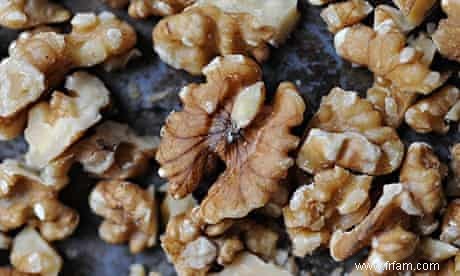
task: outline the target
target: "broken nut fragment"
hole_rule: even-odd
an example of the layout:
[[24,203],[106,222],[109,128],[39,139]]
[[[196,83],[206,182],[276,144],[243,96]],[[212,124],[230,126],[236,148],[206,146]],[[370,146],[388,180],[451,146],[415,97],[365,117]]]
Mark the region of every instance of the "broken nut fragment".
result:
[[339,31],[345,27],[353,25],[359,22],[367,17],[373,10],[373,6],[368,2],[364,0],[348,0],[348,1],[337,3],[331,4],[326,8],[321,11],[321,16],[328,26],[329,31],[335,33]]
[[460,246],[460,200],[457,199],[450,202],[445,213],[443,217],[440,240],[454,245],[456,246]]
[[460,62],[460,22],[459,18],[460,14],[460,6],[458,1],[446,0],[442,0],[441,3],[444,12],[448,15],[447,19],[442,19],[439,23],[436,31],[432,36],[435,43],[440,53],[447,58],[455,61]]
[[182,10],[196,2],[196,0],[102,0],[106,3],[113,8],[122,8],[130,4],[129,7],[128,12],[131,17],[139,19],[146,18],[153,15],[156,16],[163,16],[172,15],[181,12]]
[[209,274],[212,276],[231,276],[235,275],[256,276],[263,275],[270,276],[274,275],[279,276],[289,276],[293,275],[286,270],[273,264],[264,262],[263,260],[252,254],[246,253],[242,253],[237,257],[233,263],[225,267],[221,272]]
[[261,80],[261,71],[254,61],[240,55],[217,58],[203,70],[209,82],[200,85],[194,84],[185,87],[180,94],[184,106],[183,111],[170,113],[162,132],[162,139],[156,157],[160,165],[159,175],[169,179],[169,192],[176,198],[182,198],[195,190],[199,184],[207,167],[215,163],[218,156],[226,165],[226,169],[218,178],[201,204],[200,210],[206,223],[215,224],[227,218],[240,218],[246,216],[252,210],[263,207],[279,189],[280,181],[287,175],[287,171],[294,163],[288,153],[298,145],[299,138],[290,134],[290,129],[302,123],[305,104],[292,83],[283,83],[279,86],[273,104],[265,104],[254,118],[253,111],[254,107],[249,108],[242,128],[237,127],[231,116],[233,106],[240,93]]
[[160,205],[161,213],[162,224],[166,226],[169,220],[174,217],[185,213],[194,207],[199,203],[194,199],[192,193],[183,198],[179,199],[174,199],[168,192]]
[[446,195],[456,197],[460,196],[460,143],[458,143],[453,146],[452,147],[450,151],[451,156],[451,160],[450,167],[452,171],[452,175],[449,180],[446,189]]
[[300,15],[297,9],[297,0],[286,0],[282,1],[274,0],[261,1],[257,0],[200,0],[179,14],[164,18],[157,24],[153,31],[154,49],[163,61],[177,69],[183,69],[192,74],[198,75],[202,73],[202,69],[215,57],[219,55],[242,54],[254,57],[259,62],[265,61],[269,55],[269,44],[276,46],[284,42],[294,27]]
[[284,220],[294,246],[294,254],[299,257],[303,257],[307,254],[311,254],[315,249],[322,245],[327,245],[328,239],[332,231],[339,229],[346,230],[359,223],[367,214],[370,208],[369,192],[372,180],[372,176],[355,175],[339,167],[323,171],[316,174],[312,184],[303,186],[297,189],[292,197],[288,206],[283,209],[284,216]]
[[336,165],[359,172],[371,175],[381,175],[391,173],[399,167],[402,161],[404,153],[404,146],[394,128],[384,126],[382,115],[373,106],[368,100],[360,98],[356,92],[345,91],[339,88],[333,88],[329,95],[323,97],[319,110],[310,123],[311,128],[305,141],[301,148],[297,158],[297,165],[309,173],[314,174],[325,169],[332,168]]
[[112,121],[108,121],[96,127],[93,135],[77,143],[69,150],[73,155],[75,160],[82,164],[84,170],[89,173],[99,178],[110,179],[126,179],[136,177],[148,170],[149,160],[154,157],[159,143],[159,138],[151,136],[138,136],[129,126]]
[[452,245],[448,243],[438,240],[434,239],[427,237],[422,239],[419,245],[419,250],[421,254],[421,258],[428,261],[435,262],[441,262],[447,260],[456,255],[459,251],[459,249]]
[[70,12],[60,5],[46,0],[2,0],[0,3],[0,25],[7,28],[18,29],[25,29],[40,25],[44,25],[54,23],[61,23],[69,20],[71,16]]
[[41,275],[46,276],[57,276],[61,270],[63,262],[62,259],[54,249],[31,227],[28,227],[23,230],[14,238],[10,258],[10,260],[14,268],[21,272]]
[[447,79],[449,74],[441,74],[430,69],[430,64],[426,64],[423,53],[408,45],[406,37],[394,18],[388,15],[388,10],[378,6],[375,13],[376,22],[373,29],[367,26],[360,24],[349,27],[343,29],[335,35],[334,42],[337,53],[345,59],[355,64],[365,66],[377,76],[385,79],[391,82],[391,84],[402,91],[407,91],[416,92],[422,94],[429,94],[434,90],[442,85]]
[[421,24],[432,7],[436,4],[436,0],[393,0],[394,4],[398,7],[403,14],[408,23],[414,28]]
[[65,86],[69,93],[67,94],[57,91],[53,93],[50,102],[43,101],[34,106],[29,112],[28,123],[25,132],[25,138],[29,145],[29,149],[25,156],[28,165],[34,168],[40,169],[44,167],[51,161],[60,155],[79,138],[83,135],[85,131],[98,122],[102,117],[99,111],[109,105],[110,101],[110,93],[101,81],[96,77],[84,72],[77,72],[67,78]]
[[148,190],[144,190],[135,184],[124,181],[111,180],[111,181],[100,181],[90,194],[89,201],[90,206],[94,213],[101,216],[105,219],[99,228],[100,237],[106,242],[117,244],[129,241],[129,246],[131,253],[138,253],[155,245],[157,241],[158,229],[158,212],[153,187],[152,185]]
[[447,132],[450,128],[446,118],[450,111],[460,100],[460,90],[453,86],[446,86],[439,91],[417,102],[406,111],[405,116],[405,120],[408,125],[417,132],[422,133],[426,133],[433,132],[443,134]]

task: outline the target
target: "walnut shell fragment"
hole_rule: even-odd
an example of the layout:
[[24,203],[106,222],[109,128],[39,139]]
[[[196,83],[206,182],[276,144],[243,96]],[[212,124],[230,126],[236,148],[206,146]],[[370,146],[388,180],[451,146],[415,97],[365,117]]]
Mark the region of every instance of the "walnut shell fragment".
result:
[[159,138],[152,136],[139,136],[127,125],[111,121],[107,121],[95,128],[94,134],[84,139],[73,146],[69,151],[73,154],[75,161],[80,163],[85,171],[99,178],[108,179],[117,179],[121,180],[136,177],[144,173],[148,168],[150,159],[154,158],[159,142]]
[[375,234],[403,222],[407,221],[407,216],[418,216],[422,215],[422,211],[417,206],[410,194],[404,187],[403,184],[389,184],[384,186],[382,195],[375,206],[363,220],[351,230],[347,232],[338,230],[333,233],[329,244],[331,256],[337,261],[341,261],[353,255],[363,248],[370,245]]
[[201,204],[200,210],[206,223],[215,224],[226,218],[238,218],[246,216],[250,211],[264,206],[279,189],[280,182],[287,174],[287,170],[295,163],[287,154],[298,146],[298,138],[290,134],[290,129],[302,123],[305,104],[292,83],[282,83],[279,87],[272,104],[264,104],[253,120],[244,128],[238,128],[231,118],[232,108],[238,95],[246,88],[253,85],[261,80],[261,70],[251,59],[241,56],[227,56],[216,59],[203,70],[208,82],[200,85],[194,84],[185,87],[180,94],[184,106],[183,111],[171,113],[162,131],[162,139],[156,157],[160,165],[159,175],[169,179],[169,192],[176,198],[182,198],[195,190],[199,184],[207,167],[215,164],[216,156],[226,164],[226,169],[218,178]]
[[2,188],[0,195],[0,230],[4,231],[8,231],[16,229],[27,223],[37,226],[42,236],[48,241],[61,240],[71,235],[75,230],[79,222],[79,216],[76,211],[62,204],[58,199],[58,193],[67,183],[67,172],[71,163],[65,158],[55,161],[39,173],[34,171],[15,160],[4,160],[0,167],[0,180]]
[[0,26],[15,29],[25,29],[40,25],[43,25],[55,23],[61,23],[70,19],[71,13],[61,5],[45,0],[4,0],[0,2]]
[[44,101],[37,104],[29,111],[28,123],[25,132],[25,138],[29,145],[29,149],[25,156],[27,164],[32,167],[40,169],[44,167],[52,160],[60,155],[79,138],[83,135],[85,131],[102,119],[101,110],[109,105],[110,101],[110,93],[102,82],[96,77],[84,72],[76,72],[67,78],[65,88],[70,92],[67,94],[57,91],[53,93],[49,102]]
[[371,176],[359,175],[355,175],[339,167],[323,171],[316,174],[311,184],[302,186],[296,190],[290,201],[289,205],[283,209],[284,219],[287,229],[293,243],[294,250],[294,255],[301,257],[311,253],[320,246],[327,245],[330,236],[332,232],[338,229],[347,230],[360,222],[367,214],[370,208],[370,203],[369,192],[373,178]]
[[78,14],[72,19],[73,31],[68,34],[60,34],[48,29],[32,32],[25,32],[19,35],[18,39],[10,45],[9,52],[10,56],[2,60],[0,64],[0,100],[0,122],[0,137],[5,140],[11,139],[17,136],[23,131],[27,116],[27,109],[35,102],[48,90],[62,81],[66,74],[73,68],[90,66],[101,63],[114,56],[118,56],[130,51],[136,43],[136,33],[129,25],[119,20],[112,13],[104,12],[98,15],[92,14]]
[[162,246],[179,275],[206,275],[211,270],[212,266],[217,264],[226,266],[236,261],[237,255],[246,249],[251,252],[261,257],[268,259],[273,258],[276,252],[276,246],[278,239],[278,234],[266,226],[256,223],[250,219],[234,220],[228,220],[216,225],[207,225],[202,219],[199,214],[199,206],[183,214],[171,218],[166,229],[166,233],[161,238]]
[[41,275],[46,276],[57,276],[62,268],[63,262],[62,258],[58,254],[33,228],[27,227],[18,234],[14,239],[11,253],[10,260],[15,269],[21,272]]
[[323,97],[319,110],[310,123],[311,128],[305,141],[301,148],[297,158],[297,165],[309,173],[313,174],[328,168],[332,168],[336,165],[370,175],[381,175],[391,173],[399,167],[402,161],[404,153],[404,146],[394,128],[384,126],[382,116],[368,100],[360,98],[356,92],[345,91],[339,88],[333,88],[328,96]]
[[204,67],[215,57],[219,55],[242,54],[254,57],[257,61],[262,62],[268,58],[270,49],[268,45],[276,46],[284,42],[294,27],[300,15],[297,9],[297,0],[286,0],[282,1],[274,0],[200,0],[179,14],[164,18],[155,26],[153,33],[154,49],[163,61],[177,69],[183,69],[192,74],[197,75],[201,74]]
[[444,11],[448,15],[447,19],[442,19],[439,23],[437,29],[432,37],[440,53],[447,58],[455,61],[460,62],[460,5],[459,1],[455,0],[442,0],[441,5]]
[[353,25],[361,21],[367,17],[373,10],[373,6],[368,2],[364,0],[349,0],[344,2],[330,4],[326,8],[321,11],[321,16],[328,26],[329,31],[335,33],[339,31],[345,27]]
[[380,6],[376,7],[375,16],[376,21],[373,29],[360,23],[343,29],[335,35],[334,42],[337,53],[345,59],[355,64],[365,66],[377,76],[390,81],[392,85],[403,91],[416,92],[422,94],[429,94],[434,90],[442,85],[447,79],[449,74],[432,71],[424,58],[424,53],[409,45],[405,35],[399,24],[385,6]]
[[425,98],[418,101],[405,112],[405,120],[408,125],[418,133],[428,133],[433,132],[443,134],[447,133],[450,128],[447,118],[450,111],[460,100],[460,90],[453,86],[447,86]]
[[111,180],[99,182],[90,195],[89,202],[92,211],[105,219],[99,228],[99,234],[102,239],[109,243],[118,244],[128,242],[131,253],[135,254],[140,252],[155,245],[157,241],[158,229],[158,207],[156,203],[154,187],[152,185],[148,190],[144,190],[137,185],[126,181]]

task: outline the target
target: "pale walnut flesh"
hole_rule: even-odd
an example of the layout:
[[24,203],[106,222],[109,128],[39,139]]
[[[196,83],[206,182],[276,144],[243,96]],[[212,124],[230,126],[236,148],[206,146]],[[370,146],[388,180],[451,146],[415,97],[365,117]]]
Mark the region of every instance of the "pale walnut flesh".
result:
[[441,4],[444,11],[447,15],[447,19],[442,19],[439,23],[436,31],[432,36],[435,43],[440,53],[447,58],[455,61],[460,62],[460,22],[459,18],[460,14],[460,5],[458,1],[452,0],[442,0]]
[[41,102],[34,106],[29,112],[29,117],[25,133],[25,138],[29,145],[29,149],[25,157],[28,165],[35,168],[42,168],[61,154],[78,139],[83,135],[85,131],[102,119],[101,110],[110,104],[110,93],[102,82],[96,77],[84,72],[77,72],[67,78],[65,86],[69,93],[67,94],[57,91],[53,93],[49,102]]
[[440,240],[454,245],[456,246],[460,246],[460,200],[457,199],[450,202],[445,213],[443,217],[440,238]]
[[428,237],[421,239],[418,249],[420,253],[420,258],[432,262],[440,262],[445,261],[453,257],[459,253],[459,249],[456,247],[448,243]]
[[144,190],[137,185],[129,182],[123,181],[112,180],[110,181],[100,181],[90,195],[89,200],[90,206],[93,212],[101,216],[105,219],[99,228],[99,233],[102,239],[107,242],[117,244],[128,242],[131,253],[138,253],[155,245],[157,241],[158,229],[158,209],[156,204],[155,193],[151,188]]
[[194,191],[199,184],[207,167],[214,163],[217,155],[225,164],[226,168],[218,178],[201,204],[201,211],[205,221],[210,224],[215,224],[226,218],[238,218],[246,216],[250,211],[264,206],[279,189],[280,182],[287,174],[287,170],[295,163],[287,154],[297,147],[299,139],[290,133],[290,129],[302,123],[305,104],[292,83],[282,83],[279,87],[272,104],[265,104],[249,124],[243,128],[238,128],[232,118],[232,109],[238,94],[246,88],[260,81],[261,75],[260,69],[251,59],[241,56],[227,56],[214,60],[204,71],[209,82],[200,85],[192,84],[183,89],[180,96],[184,106],[183,111],[171,113],[162,131],[162,139],[156,157],[161,166],[158,174],[169,179],[169,191],[175,198],[181,198]]
[[[74,232],[79,222],[79,216],[76,211],[62,204],[58,199],[58,192],[67,182],[66,176],[69,165],[66,160],[59,160],[43,170],[40,174],[29,169],[19,162],[12,160],[5,160],[0,166],[0,183],[1,188],[0,197],[0,230],[7,231],[16,229],[27,223],[37,226],[42,236],[48,241],[61,240],[66,238]],[[55,176],[62,176],[62,181],[56,181]]]
[[326,8],[321,11],[321,16],[328,26],[329,31],[335,33],[348,26],[354,25],[367,17],[373,10],[373,6],[366,1],[362,0],[348,0],[348,1],[337,3],[331,4]]
[[310,123],[311,128],[304,143],[301,148],[297,158],[297,165],[302,169],[313,174],[328,168],[332,168],[336,165],[359,172],[371,175],[381,175],[390,173],[397,169],[402,161],[404,153],[404,147],[395,129],[385,126],[381,113],[368,100],[360,98],[356,92],[345,91],[339,88],[333,88],[329,95],[323,97],[319,110]]
[[[376,10],[375,17],[383,21],[375,23],[374,29],[364,25],[359,24],[349,27],[343,29],[335,35],[334,42],[337,53],[342,57],[352,63],[368,67],[376,76],[381,77],[391,82],[391,84],[402,91],[409,91],[424,94],[429,94],[434,90],[442,85],[448,79],[448,74],[443,74],[430,70],[430,65],[425,62],[423,53],[408,45],[406,37],[397,23],[392,17],[386,15],[386,10],[379,6]],[[382,18],[378,17],[379,13]]]
[[411,26],[415,27],[421,24],[424,20],[428,13],[433,7],[436,3],[436,0],[392,0],[395,4],[401,11],[405,17],[407,21]]
[[220,55],[241,54],[251,56],[260,62],[264,61],[268,58],[270,50],[269,45],[279,45],[285,40],[294,27],[300,15],[297,9],[297,0],[278,1],[274,0],[223,0],[215,1],[201,0],[179,14],[167,17],[160,21],[153,30],[154,49],[163,61],[177,69],[183,69],[192,74],[197,75],[201,74],[204,67],[215,57]]
[[28,227],[23,230],[14,238],[10,258],[11,263],[15,269],[21,272],[41,275],[46,276],[57,276],[62,268],[63,262],[62,258],[58,254],[33,228]]
[[25,29],[40,25],[55,23],[61,23],[70,19],[71,13],[62,6],[46,0],[2,0],[0,3],[0,25],[4,27],[15,29]]
[[453,145],[450,151],[450,158],[451,160],[450,164],[450,168],[452,171],[452,176],[449,178],[447,186],[445,190],[446,190],[446,195],[449,196],[453,196],[455,197],[460,196],[460,143],[456,143],[458,144]]
[[240,253],[245,249],[265,259],[273,259],[276,253],[276,247],[278,240],[278,234],[268,227],[257,223],[249,219],[235,220],[226,221],[218,225],[206,225],[199,215],[199,206],[184,213],[171,218],[166,229],[166,233],[161,237],[162,247],[166,252],[170,261],[174,264],[176,270],[179,275],[206,275],[211,270],[213,266],[218,264],[225,267],[232,264]]
[[292,274],[286,270],[282,269],[282,268],[270,263],[266,263],[261,259],[254,255],[247,253],[241,253],[232,264],[224,268],[221,272],[209,274],[212,276],[231,276],[235,275],[256,276],[260,275],[273,276],[291,276]]
[[363,220],[351,230],[346,232],[338,230],[333,233],[329,244],[331,256],[336,260],[340,261],[344,260],[353,255],[363,248],[370,245],[375,234],[386,229],[396,224],[407,221],[408,216],[421,216],[423,212],[419,209],[409,193],[402,184],[389,184],[384,186],[382,195],[375,206]]
[[85,171],[98,178],[111,179],[126,179],[136,177],[144,173],[148,168],[150,159],[154,158],[159,142],[159,138],[152,136],[138,136],[129,126],[112,121],[107,121],[95,128],[95,133],[74,145],[70,150],[74,157],[75,161],[80,163]]
[[428,133],[433,132],[443,134],[448,132],[449,128],[449,122],[447,122],[446,118],[450,111],[460,100],[460,90],[453,86],[446,86],[439,91],[434,93],[428,97],[417,102],[406,111],[405,116],[405,120],[408,125],[418,133]]
[[369,191],[371,186],[372,176],[355,175],[339,167],[328,170],[325,170],[315,175],[312,184],[303,186],[297,189],[292,197],[288,206],[283,209],[284,220],[294,247],[294,255],[301,257],[310,254],[319,247],[327,244],[331,232],[339,229],[346,230],[361,222],[368,212],[370,207]]

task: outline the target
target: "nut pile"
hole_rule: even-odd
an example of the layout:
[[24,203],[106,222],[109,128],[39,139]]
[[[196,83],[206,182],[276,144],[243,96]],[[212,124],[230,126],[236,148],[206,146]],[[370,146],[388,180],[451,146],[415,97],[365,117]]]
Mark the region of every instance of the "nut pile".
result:
[[[387,263],[439,263],[441,269],[428,275],[457,275],[460,270],[460,143],[452,145],[450,166],[444,164],[436,149],[424,142],[403,143],[399,132],[404,124],[419,134],[446,135],[460,119],[460,90],[449,82],[453,72],[434,67],[435,57],[460,62],[460,0],[442,0],[440,4],[447,17],[425,32],[420,31],[437,0],[393,0],[393,5],[374,5],[366,0],[347,0],[329,4],[330,0],[310,0],[311,5],[326,5],[319,14],[332,34],[337,55],[357,66],[367,67],[375,79],[365,96],[336,87],[323,97],[312,118],[305,119],[308,107],[296,85],[290,82],[281,82],[275,92],[266,88],[260,64],[269,59],[271,48],[280,46],[287,40],[300,18],[297,0],[102,0],[112,8],[128,7],[128,14],[135,19],[162,16],[152,32],[155,54],[170,66],[204,78],[201,82],[188,84],[177,94],[182,108],[169,114],[157,137],[139,135],[128,125],[104,119],[114,103],[109,90],[97,76],[80,70],[100,65],[106,70],[122,70],[131,59],[142,54],[136,47],[137,37],[135,29],[109,12],[72,14],[62,6],[43,0],[0,0],[0,26],[24,30],[10,46],[8,56],[0,64],[0,139],[9,140],[23,134],[29,148],[24,155],[0,162],[0,250],[10,250],[10,267],[0,267],[0,275],[33,275],[56,276],[63,270],[64,260],[52,246],[52,242],[64,240],[75,232],[80,222],[80,213],[61,200],[60,195],[71,182],[69,173],[74,164],[97,181],[88,196],[88,204],[93,213],[102,218],[98,234],[103,241],[112,244],[127,244],[132,255],[161,246],[179,275],[305,275],[297,267],[295,258],[305,258],[323,248],[336,261],[345,261],[368,248],[368,254],[363,260],[373,271],[351,271],[351,275],[395,275],[407,271],[387,270]],[[157,174],[168,182],[160,188],[135,184],[136,179],[152,171],[154,158],[159,167]],[[129,275],[144,276],[148,273],[141,264],[132,264]],[[70,21],[71,30],[67,33],[46,25]],[[290,240],[286,248],[281,247],[284,236]],[[372,27],[365,24],[371,14],[373,18]],[[393,183],[380,183],[393,178]]]

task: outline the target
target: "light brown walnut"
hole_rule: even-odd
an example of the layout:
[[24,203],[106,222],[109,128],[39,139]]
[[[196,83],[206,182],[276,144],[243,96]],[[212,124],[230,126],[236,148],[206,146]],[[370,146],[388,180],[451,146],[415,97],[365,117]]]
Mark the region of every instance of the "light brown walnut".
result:
[[331,256],[336,260],[341,261],[346,259],[357,253],[360,250],[370,245],[375,235],[380,232],[399,224],[405,224],[409,223],[412,216],[421,216],[422,212],[418,207],[409,192],[405,188],[403,184],[388,184],[383,187],[383,193],[379,199],[375,206],[363,220],[351,230],[345,232],[342,230],[337,230],[333,233],[329,244]]
[[248,219],[226,221],[218,225],[207,225],[200,216],[199,206],[184,213],[171,218],[166,229],[166,233],[161,238],[162,246],[180,276],[187,275],[206,275],[214,265],[218,264],[223,266],[227,266],[234,262],[238,255],[245,250],[247,250],[263,258],[268,259],[273,258],[276,252],[276,246],[278,239],[278,234],[273,230],[268,227]]
[[176,14],[180,12],[189,6],[198,1],[195,0],[102,0],[113,8],[123,8],[129,4],[128,12],[130,16],[134,18],[141,19],[146,18],[152,16],[166,16]]
[[446,19],[442,19],[439,23],[436,31],[432,36],[435,43],[440,53],[447,58],[455,61],[460,62],[460,1],[456,0],[442,0],[441,4],[444,11],[448,16]]
[[328,96],[323,97],[320,107],[310,123],[310,128],[306,139],[297,157],[297,165],[304,170],[313,174],[336,165],[359,172],[371,175],[381,175],[391,173],[399,167],[402,161],[404,153],[404,147],[395,129],[385,126],[381,113],[368,100],[360,98],[356,92],[345,91],[339,88],[333,88]]
[[40,172],[33,171],[17,161],[11,160],[4,160],[0,167],[0,181],[2,186],[0,196],[0,230],[4,231],[8,231],[16,229],[28,223],[37,226],[42,236],[48,241],[61,240],[66,238],[74,232],[79,222],[79,216],[76,211],[62,204],[58,198],[58,192],[68,183],[67,174],[70,165],[68,160],[64,159],[60,159],[52,163]]
[[323,171],[316,174],[311,184],[302,186],[296,190],[290,201],[289,205],[283,209],[285,223],[293,243],[295,255],[301,257],[311,253],[320,246],[327,245],[328,239],[332,232],[338,229],[346,230],[361,222],[361,221],[367,214],[370,208],[370,203],[369,192],[372,180],[372,176],[359,175],[355,175],[339,167]]
[[411,194],[414,200],[423,212],[423,217],[417,222],[420,231],[426,235],[431,233],[437,228],[438,224],[437,219],[438,213],[443,206],[445,202],[442,183],[447,174],[447,168],[444,164],[440,162],[438,158],[429,145],[417,142],[410,145],[401,169],[400,176],[400,181]]
[[111,121],[107,121],[95,128],[95,133],[72,146],[69,152],[74,155],[74,159],[82,165],[84,170],[97,178],[112,179],[119,179],[121,180],[136,177],[144,173],[148,168],[150,159],[154,158],[159,142],[159,138],[152,136],[139,136],[127,125]]
[[418,250],[420,255],[419,257],[420,259],[432,262],[442,262],[447,260],[455,256],[459,253],[459,249],[456,247],[448,243],[435,239],[428,237],[424,237],[420,242],[418,246]]
[[102,239],[109,243],[118,244],[128,242],[131,253],[138,253],[157,244],[158,226],[158,207],[156,203],[154,190],[151,188],[144,190],[137,185],[129,182],[116,180],[100,181],[90,194],[89,201],[90,206],[93,212],[105,218],[99,228],[99,234]]
[[447,186],[445,190],[446,190],[446,195],[456,197],[460,196],[460,143],[458,143],[453,145],[450,151],[450,160],[451,158],[450,167],[452,174],[450,178],[449,178]]
[[456,200],[451,201],[448,205],[447,209],[443,216],[441,232],[440,236],[440,240],[445,242],[450,243],[456,246],[460,246],[460,200],[456,199]]
[[16,137],[23,131],[27,115],[27,109],[47,91],[61,82],[69,71],[74,68],[91,66],[106,61],[112,57],[121,55],[131,51],[136,43],[136,33],[128,24],[121,21],[112,14],[107,12],[103,12],[99,15],[91,14],[77,14],[72,21],[73,31],[69,34],[63,34],[57,33],[47,28],[36,31],[22,33],[17,40],[10,45],[9,56],[0,62],[0,99],[0,138],[7,140]]
[[416,92],[422,94],[429,94],[434,90],[442,85],[447,79],[449,75],[448,73],[441,73],[431,70],[424,57],[424,53],[409,45],[405,35],[399,24],[384,6],[377,6],[375,13],[375,21],[373,29],[360,23],[343,29],[335,35],[334,42],[337,53],[345,59],[355,64],[365,66],[377,76],[390,81],[392,85],[403,91],[407,91]]
[[[169,192],[176,198],[182,198],[195,190],[201,181],[206,170],[216,164],[216,158],[220,158],[226,165],[226,169],[220,175],[201,204],[200,211],[208,224],[215,224],[227,218],[243,218],[252,210],[263,207],[279,190],[280,181],[287,175],[287,170],[295,163],[288,153],[297,147],[299,139],[290,133],[290,129],[302,123],[305,104],[292,83],[282,83],[279,87],[272,104],[264,103],[264,86],[261,82],[261,71],[254,61],[242,56],[226,56],[215,60],[203,70],[207,78],[207,84],[192,84],[184,88],[180,94],[184,106],[182,111],[172,113],[168,118],[162,132],[162,139],[156,157],[160,165],[159,175],[169,179]],[[255,94],[257,100],[248,105],[237,102],[237,98],[244,101],[245,97],[238,97],[243,93]],[[237,116],[241,107],[245,116]]]
[[35,274],[24,273],[16,270],[12,268],[6,267],[0,267],[0,276],[32,276]]
[[59,273],[63,265],[63,260],[55,250],[31,227],[28,227],[23,230],[14,238],[10,258],[11,263],[16,270],[24,273],[28,273],[36,275],[49,276],[57,276]]
[[408,23],[414,28],[421,24],[424,20],[431,9],[433,8],[437,1],[435,0],[393,0],[394,4],[398,7],[403,14]]
[[353,25],[361,21],[367,17],[373,10],[373,6],[368,2],[364,0],[348,0],[348,1],[330,4],[326,8],[321,11],[321,16],[328,26],[329,31],[335,33],[339,31],[345,27]]
[[25,29],[40,25],[65,22],[70,19],[71,13],[61,5],[45,0],[0,0],[0,26],[15,29]]
[[186,9],[182,13],[164,18],[154,27],[153,34],[154,49],[163,61],[177,69],[183,69],[192,74],[197,75],[201,74],[204,67],[215,57],[220,55],[241,54],[251,56],[260,62],[265,61],[269,55],[269,45],[279,45],[285,40],[294,27],[300,15],[297,9],[297,0],[287,0],[283,1],[271,0],[262,1],[258,0],[200,0],[194,5]]
[[450,128],[448,120],[446,119],[449,112],[460,100],[460,90],[453,86],[447,86],[425,98],[418,101],[407,110],[405,114],[405,120],[408,125],[418,133],[428,133],[433,132],[441,134],[444,134],[448,132]]

